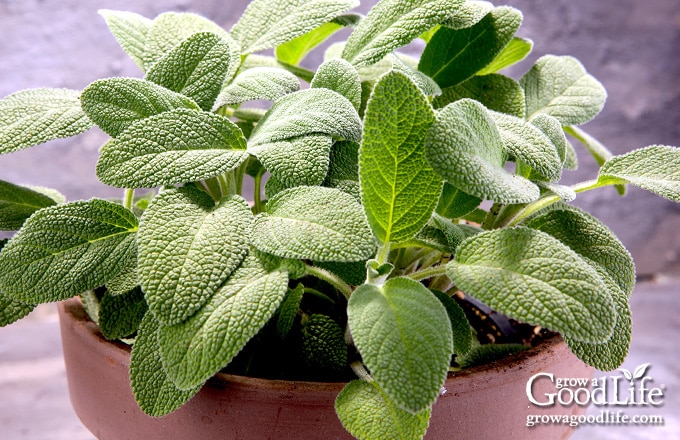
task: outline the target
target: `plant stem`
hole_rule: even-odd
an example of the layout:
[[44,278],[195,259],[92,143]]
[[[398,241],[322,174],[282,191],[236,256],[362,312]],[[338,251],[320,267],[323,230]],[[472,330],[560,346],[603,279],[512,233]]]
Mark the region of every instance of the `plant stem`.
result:
[[331,272],[319,267],[307,265],[307,274],[327,282],[337,289],[339,291],[348,299],[349,299],[352,293],[352,288],[346,283],[336,275]]
[[126,188],[124,193],[123,204],[124,207],[130,210],[132,209],[133,202],[134,200],[134,194],[135,190],[131,188]]
[[333,304],[335,304],[335,302],[332,298],[325,294],[315,289],[308,287],[304,286],[303,291],[305,293],[307,293],[329,302]]
[[436,276],[445,275],[446,273],[446,265],[440,265],[438,266],[434,266],[423,269],[407,275],[407,277],[415,281],[419,281]]
[[253,208],[255,214],[262,212],[263,208],[261,198],[261,184],[263,176],[265,172],[264,169],[261,169],[254,178],[254,204]]
[[378,250],[375,258],[381,265],[386,263],[388,261],[390,250],[390,243],[388,242],[381,245],[380,246]]

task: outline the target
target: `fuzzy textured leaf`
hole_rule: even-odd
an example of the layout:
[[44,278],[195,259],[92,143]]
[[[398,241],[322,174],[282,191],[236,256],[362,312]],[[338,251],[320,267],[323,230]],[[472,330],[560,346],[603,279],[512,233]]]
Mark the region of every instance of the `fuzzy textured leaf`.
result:
[[501,203],[525,203],[539,198],[539,190],[537,186],[522,177],[511,174],[503,169],[506,159],[506,155],[499,132],[489,112],[479,102],[469,99],[463,99],[448,105],[437,114],[436,121],[430,130],[426,139],[426,155],[429,162],[436,172],[452,185],[472,196]]
[[37,305],[24,303],[7,297],[0,293],[0,327],[3,327],[18,321],[28,315]]
[[36,211],[43,208],[58,204],[57,200],[31,188],[17,185],[4,181],[0,180],[0,230],[9,231],[18,230],[29,217]]
[[390,54],[389,57],[392,61],[392,70],[403,74],[412,80],[423,93],[428,96],[437,96],[442,94],[442,91],[438,84],[431,78],[425,74],[417,70],[417,61],[413,65],[413,66],[404,61],[405,56],[400,57],[395,54]]
[[61,89],[40,88],[20,91],[10,95],[0,100],[0,154],[9,153],[47,142],[54,139],[71,137],[90,129],[93,125],[81,108],[79,99],[80,91]]
[[495,230],[482,233],[468,239],[458,247],[455,257],[447,266],[447,273],[458,288],[496,310],[521,321],[543,326],[578,341],[589,342],[605,342],[611,337],[616,320],[616,309],[604,282],[595,270],[574,251],[555,238],[541,231],[525,228]]
[[276,58],[280,61],[292,65],[296,65],[305,58],[308,53],[317,46],[329,38],[344,26],[335,22],[329,22],[321,25],[310,31],[276,47],[275,52]]
[[314,88],[326,88],[335,91],[348,99],[358,112],[361,104],[361,82],[358,71],[348,62],[342,59],[330,59],[320,65],[315,74],[310,86]]
[[130,377],[132,390],[136,401],[144,413],[154,417],[160,417],[170,413],[177,409],[194,396],[200,389],[200,385],[188,390],[180,390],[170,379],[163,368],[158,337],[158,330],[160,325],[155,319],[151,313],[146,313],[140,325],[139,330],[132,349],[130,364]]
[[428,426],[431,412],[430,408],[414,414],[398,407],[380,388],[375,382],[355,380],[347,384],[337,397],[335,404],[336,411],[345,429],[352,435],[360,440],[386,439],[397,440],[406,440],[419,439],[424,436]]
[[97,167],[97,176],[102,182],[114,186],[126,188],[148,188],[194,181],[216,176],[232,169],[239,165],[247,158],[245,138],[239,128],[227,118],[205,112],[183,109],[178,109],[159,114],[134,123],[103,148]]
[[26,221],[21,229],[3,249],[0,255],[0,292],[13,299],[29,303],[42,303],[62,300],[99,286],[120,272],[137,252],[135,234],[139,225],[133,213],[117,204],[97,199],[92,199],[44,208],[36,212]]
[[448,218],[461,218],[473,211],[479,206],[483,199],[465,193],[447,182],[444,185],[440,199],[436,208],[436,212],[442,216]]
[[232,27],[231,32],[236,39],[240,41],[242,54],[248,54],[277,46],[292,40],[330,21],[358,5],[358,1],[352,0],[254,0],[248,6],[237,23]]
[[109,29],[122,48],[141,69],[145,70],[145,65],[144,58],[147,34],[153,21],[133,12],[102,9],[97,12],[104,18]]
[[494,9],[494,5],[490,2],[486,1],[467,0],[458,8],[454,11],[452,16],[443,25],[452,29],[460,29],[469,28],[473,26],[483,19],[486,15]]
[[463,2],[459,0],[414,0],[410,1],[394,0],[382,0],[375,5],[350,36],[344,49],[342,57],[358,67],[374,64],[396,49],[407,44],[426,31],[438,24],[446,21]]
[[448,295],[438,290],[432,290],[433,294],[441,301],[445,308],[452,327],[453,343],[453,353],[460,356],[469,352],[472,347],[473,334],[472,329],[467,319],[464,311],[459,304]]
[[82,109],[92,121],[110,136],[115,137],[134,122],[158,114],[178,108],[185,108],[199,110],[198,105],[189,98],[149,81],[133,78],[109,78],[96,81],[89,85],[83,92],[81,96]]
[[144,214],[140,225],[138,265],[139,280],[153,315],[162,323],[169,325],[182,322],[203,306],[242,261],[249,249],[247,231],[253,219],[247,203],[239,196],[227,196],[216,205],[211,197],[197,189],[186,187],[165,190],[155,198]]
[[235,77],[231,84],[224,88],[218,97],[213,107],[214,110],[225,105],[229,105],[240,104],[247,101],[256,100],[266,100],[275,101],[285,95],[300,90],[300,83],[296,76],[285,70],[273,67],[256,67],[244,71]]
[[581,125],[591,120],[602,110],[607,96],[604,87],[595,78],[588,74],[583,66],[577,59],[567,56],[546,55],[540,58],[534,65],[520,80],[520,84],[524,88],[528,120],[532,118],[536,113],[546,113],[556,118],[564,125]]
[[315,186],[320,185],[324,180],[327,174],[329,166],[329,155],[333,141],[328,135],[311,135],[296,137],[274,142],[251,146],[248,151],[257,158],[268,171],[287,187],[291,187],[304,185]]
[[163,365],[175,384],[182,389],[190,389],[203,383],[228,364],[245,345],[271,318],[283,299],[287,290],[288,278],[286,271],[277,271],[267,272],[261,262],[251,253],[245,259],[241,265],[200,310],[185,322],[171,326],[161,326],[159,330],[159,339],[162,353]]
[[511,78],[497,74],[490,74],[483,76],[475,76],[457,85],[443,89],[442,94],[434,99],[433,104],[436,108],[442,108],[451,103],[464,98],[469,98],[477,100],[487,108],[491,110],[523,118],[525,113],[524,93],[518,82]]
[[442,189],[442,181],[425,159],[424,140],[434,120],[434,113],[426,97],[411,80],[402,74],[393,71],[385,75],[376,85],[367,106],[364,121],[364,132],[359,153],[359,173],[363,205],[373,232],[380,242],[385,243],[403,241],[413,237],[428,221],[437,204]]
[[279,308],[276,323],[276,327],[277,335],[282,339],[286,337],[292,328],[299,310],[304,293],[304,286],[301,282],[293,289],[288,289],[288,290]]
[[355,108],[347,98],[334,91],[323,88],[312,88],[289,94],[277,100],[254,129],[249,140],[249,145],[257,145],[279,141],[310,134],[325,134],[337,139],[357,141],[361,140],[361,121]]
[[191,36],[169,52],[149,69],[145,79],[193,99],[202,109],[207,111],[211,110],[227,76],[232,58],[238,56],[232,53],[230,43],[217,34],[206,32],[202,32]]
[[348,323],[357,348],[375,381],[397,406],[410,412],[415,413],[428,409],[434,402],[446,377],[453,347],[452,332],[447,313],[441,302],[426,288],[420,283],[406,278],[391,278],[381,288],[371,284],[363,284],[354,291],[348,303]]
[[443,88],[453,86],[462,82],[471,77],[477,72],[489,65],[510,41],[518,29],[522,21],[522,14],[516,9],[504,6],[493,9],[481,20],[471,27],[457,30],[446,27],[440,28],[433,36],[423,52],[418,66],[419,70],[430,76]]
[[513,37],[511,40],[491,63],[483,69],[477,72],[477,75],[485,75],[492,74],[503,69],[519,62],[526,58],[533,48],[533,43],[531,40],[517,37]]
[[114,340],[126,337],[134,334],[138,329],[140,324],[148,309],[142,290],[138,288],[134,288],[128,292],[115,295],[108,292],[102,297],[99,307],[98,318],[98,324],[104,337],[109,340]]
[[361,205],[350,195],[334,188],[312,187],[297,187],[282,191],[268,201],[266,213],[259,214],[256,218],[251,231],[252,244],[262,251],[285,258],[308,259],[319,261],[334,261],[345,262],[365,260],[371,256],[375,250],[375,242],[365,218]]
[[648,147],[632,151],[623,155],[616,156],[605,162],[600,171],[598,180],[603,183],[629,183],[673,201],[680,202],[680,149],[669,146],[654,145]]
[[530,119],[529,123],[543,132],[548,138],[555,148],[559,156],[562,166],[566,163],[567,157],[568,142],[561,124],[556,118],[544,113],[539,113]]

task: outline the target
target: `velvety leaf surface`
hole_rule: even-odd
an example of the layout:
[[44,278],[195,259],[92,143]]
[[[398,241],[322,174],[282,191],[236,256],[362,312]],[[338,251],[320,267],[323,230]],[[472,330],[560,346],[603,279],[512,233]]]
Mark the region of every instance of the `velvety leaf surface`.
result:
[[586,342],[604,342],[611,337],[616,320],[615,306],[603,280],[593,268],[574,251],[555,238],[541,231],[525,228],[495,230],[482,233],[468,239],[458,247],[455,257],[447,266],[447,273],[458,288],[494,309],[521,321],[543,326],[573,339]]
[[588,74],[582,64],[574,57],[547,55],[540,58],[528,72],[519,81],[525,92],[527,115],[530,120],[536,113],[546,113],[556,118],[564,125],[579,125],[587,122],[594,118],[603,108],[606,98],[606,92],[604,88],[595,78]]
[[20,91],[10,95],[0,100],[0,154],[9,153],[60,138],[64,138],[74,136],[90,129],[93,125],[82,110],[80,104],[79,91],[64,89],[39,88]]
[[246,202],[240,196],[227,196],[216,205],[211,197],[198,189],[186,187],[165,190],[155,198],[144,214],[140,225],[138,265],[139,280],[150,308],[157,320],[167,325],[182,322],[203,306],[242,261],[250,247],[246,233],[252,221],[252,215]]
[[109,135],[115,137],[134,122],[167,111],[179,108],[185,108],[199,110],[198,105],[189,98],[149,81],[133,78],[109,78],[96,81],[89,85],[83,92],[81,96],[82,108],[90,119]]
[[335,403],[335,409],[345,429],[355,437],[361,440],[369,440],[382,438],[398,440],[406,440],[423,438],[429,423],[431,409],[429,408],[415,414],[399,408],[380,388],[377,383],[360,380],[354,380],[347,384],[338,396]]
[[173,326],[160,326],[159,337],[164,367],[177,386],[183,389],[190,389],[203,383],[228,364],[245,345],[270,319],[283,299],[287,289],[288,277],[286,271],[277,271],[267,272],[260,261],[251,253],[245,259],[241,265],[203,307],[187,321]]
[[5,296],[0,292],[0,327],[4,327],[17,321],[28,315],[37,305],[29,304],[14,300]]
[[267,100],[274,101],[285,95],[300,90],[300,83],[296,76],[285,70],[273,67],[256,67],[251,69],[246,70],[235,77],[231,84],[222,90],[215,103],[212,109],[216,109],[224,105],[229,105],[240,104],[247,101],[256,100]]
[[559,120],[545,113],[538,113],[528,121],[529,123],[537,128],[546,135],[556,150],[563,167],[567,159],[567,149],[569,148],[565,133]]
[[358,71],[348,62],[342,59],[330,59],[320,65],[315,74],[310,86],[314,88],[326,88],[335,91],[348,99],[358,112],[361,102],[361,82]]
[[62,300],[99,286],[120,272],[137,252],[135,236],[138,226],[136,217],[128,210],[117,204],[97,199],[93,199],[44,208],[36,212],[26,221],[21,229],[0,252],[0,292],[15,300],[30,303],[42,303]]
[[280,61],[292,65],[296,65],[313,49],[326,40],[336,32],[343,28],[343,25],[336,22],[329,22],[321,25],[310,31],[276,47],[275,52],[276,58]]
[[110,340],[114,340],[133,335],[138,329],[140,324],[148,309],[144,294],[140,288],[134,288],[128,292],[120,294],[112,294],[107,292],[103,297],[100,302],[98,315],[99,319],[98,324],[104,337]]
[[395,405],[412,413],[427,410],[435,400],[445,379],[451,357],[453,344],[451,327],[445,308],[435,296],[420,283],[406,278],[391,278],[381,288],[371,284],[363,284],[354,291],[348,305],[348,322],[353,338],[365,364],[376,382]]
[[256,218],[251,231],[251,239],[254,246],[262,251],[285,258],[308,259],[319,261],[335,261],[346,262],[364,260],[370,257],[375,250],[375,242],[365,218],[361,205],[350,195],[337,189],[320,187],[296,187],[281,192],[268,201],[266,213],[259,214]]
[[457,355],[463,355],[470,351],[472,344],[473,333],[464,311],[461,306],[448,295],[438,290],[432,290],[433,294],[441,301],[445,308],[451,324],[453,337],[453,352]]
[[278,316],[276,320],[276,327],[277,335],[281,338],[285,338],[293,327],[295,320],[297,316],[304,293],[304,285],[300,283],[293,289],[288,289],[288,290],[278,310]]
[[528,39],[516,37],[513,37],[510,41],[490,64],[478,72],[477,75],[485,75],[492,74],[505,68],[517,63],[526,58],[533,48],[533,42]]
[[362,199],[369,222],[376,237],[383,243],[403,241],[413,237],[428,221],[438,201],[442,186],[442,180],[432,169],[425,157],[424,141],[430,127],[434,121],[434,113],[427,99],[411,80],[398,72],[389,72],[377,83],[369,101],[364,118],[364,132],[359,153],[359,170]]
[[58,204],[57,200],[33,189],[28,187],[16,185],[12,183],[0,180],[0,230],[9,231],[18,230],[29,217],[36,211],[42,208]]
[[440,199],[436,208],[436,212],[442,216],[448,218],[460,218],[468,214],[478,207],[482,201],[480,198],[467,194],[447,182],[444,185]]
[[123,49],[142,70],[145,70],[145,65],[144,58],[147,34],[153,21],[133,12],[102,9],[98,11],[105,20],[111,32]]
[[486,1],[467,0],[458,8],[452,12],[452,15],[446,22],[442,24],[449,28],[458,30],[459,29],[469,28],[473,26],[483,19],[486,15],[494,9],[494,5],[490,2]]
[[525,112],[524,93],[518,83],[513,79],[502,75],[493,74],[482,76],[475,76],[457,85],[443,89],[442,94],[434,99],[433,104],[436,108],[442,108],[451,103],[460,99],[467,98],[475,99],[484,105],[488,109],[523,118]]
[[123,131],[115,140],[106,144],[102,151],[97,167],[97,176],[103,182],[112,186],[134,188],[146,188],[195,181],[215,176],[228,171],[239,165],[247,158],[245,138],[239,128],[227,118],[209,113],[184,109],[179,109],[159,114],[136,122]]

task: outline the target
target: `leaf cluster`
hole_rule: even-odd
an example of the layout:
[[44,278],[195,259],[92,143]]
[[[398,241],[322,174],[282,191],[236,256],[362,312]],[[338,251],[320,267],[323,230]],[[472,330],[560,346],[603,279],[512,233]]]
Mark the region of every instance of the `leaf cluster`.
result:
[[[605,88],[575,59],[567,56],[542,56],[517,80],[500,72],[525,58],[534,43],[517,35],[523,16],[517,9],[464,0],[381,0],[365,17],[349,12],[357,4],[352,0],[254,0],[229,32],[203,17],[187,13],[164,13],[152,20],[129,12],[100,11],[116,40],[143,72],[142,77],[98,79],[82,91],[46,89],[23,90],[0,100],[0,153],[8,153],[98,127],[111,137],[102,147],[95,173],[102,182],[123,189],[122,202],[96,199],[67,202],[56,191],[0,182],[0,229],[17,232],[0,251],[0,325],[23,318],[35,305],[81,295],[106,338],[132,338],[131,383],[136,399],[146,413],[159,417],[178,408],[218,371],[274,377],[351,380],[335,402],[338,415],[348,431],[360,439],[423,437],[431,409],[450,368],[521,349],[514,344],[481,350],[455,292],[460,291],[511,319],[561,333],[574,354],[597,368],[611,370],[621,365],[630,345],[631,322],[628,298],[634,286],[634,266],[629,252],[603,223],[569,203],[581,192],[608,186],[634,185],[674,201],[680,201],[680,150],[669,146],[651,146],[616,157],[580,127],[598,115],[606,100]],[[595,179],[568,187],[559,183],[563,173],[579,166],[571,139],[583,144],[601,168]],[[309,52],[345,26],[353,29],[348,41],[331,46],[315,71],[300,66]],[[418,60],[394,51],[420,37],[426,44]],[[257,53],[272,48],[274,56]]]

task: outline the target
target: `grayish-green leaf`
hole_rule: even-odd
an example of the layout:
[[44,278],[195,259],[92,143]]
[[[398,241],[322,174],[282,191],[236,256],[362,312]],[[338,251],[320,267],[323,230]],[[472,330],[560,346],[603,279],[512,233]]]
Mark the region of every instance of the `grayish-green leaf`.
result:
[[572,143],[567,140],[565,155],[565,160],[563,166],[565,169],[572,170],[576,170],[578,167],[578,159],[577,154]]
[[459,356],[468,353],[472,346],[472,340],[473,336],[472,329],[461,306],[447,294],[437,290],[432,290],[435,296],[441,301],[445,308],[452,327],[453,341],[453,353]]
[[336,262],[315,262],[314,264],[335,274],[348,284],[352,286],[357,286],[363,284],[366,280],[366,261],[359,261],[355,262],[346,263]]
[[522,14],[516,9],[504,6],[493,9],[481,20],[471,27],[457,30],[446,27],[441,27],[430,40],[422,54],[419,66],[419,70],[430,76],[443,88],[453,86],[462,82],[471,77],[477,72],[489,65],[510,41],[522,22]]
[[310,31],[276,47],[275,52],[276,57],[279,61],[293,65],[297,65],[313,49],[338,31],[344,26],[335,22],[327,22]]
[[537,113],[546,113],[556,118],[564,125],[579,125],[587,122],[594,118],[603,108],[606,98],[606,92],[603,86],[595,78],[588,74],[583,66],[577,59],[567,56],[546,55],[540,58],[528,72],[519,81],[525,92],[527,115],[530,120]]
[[546,135],[556,149],[562,163],[562,167],[565,164],[567,157],[568,142],[561,124],[556,118],[544,113],[538,113],[529,120],[530,124],[536,127]]
[[301,323],[300,342],[305,366],[315,371],[322,371],[342,373],[346,371],[348,366],[348,347],[344,337],[344,331],[337,322],[327,315],[321,314],[314,314],[307,316],[303,316]]
[[192,35],[169,52],[149,69],[145,78],[150,81],[191,98],[204,110],[211,110],[229,71],[230,64],[237,55],[231,53],[231,45],[219,35],[208,32],[203,32]]
[[575,252],[557,239],[541,231],[525,228],[495,230],[482,233],[468,239],[458,247],[455,257],[447,266],[447,273],[458,288],[496,310],[521,321],[543,326],[578,341],[589,342],[604,342],[611,337],[616,320],[616,308],[603,280],[589,264]]
[[209,178],[226,172],[241,164],[248,156],[245,150],[246,142],[240,129],[226,117],[199,111],[184,109],[179,109],[159,114],[136,122],[125,130],[113,141],[104,146],[97,167],[97,176],[102,182],[114,186],[132,188],[147,188],[193,181]]
[[23,224],[35,211],[58,203],[55,199],[31,188],[17,185],[4,181],[0,180],[0,230],[9,231],[18,230]]
[[289,72],[283,69],[274,67],[256,67],[244,71],[234,78],[233,82],[223,89],[213,106],[213,110],[225,105],[229,105],[240,104],[247,101],[256,100],[267,100],[274,101],[285,95],[300,90],[300,83],[296,76]]
[[447,313],[441,302],[426,288],[420,283],[406,278],[391,278],[381,288],[371,284],[363,284],[354,291],[348,303],[348,323],[356,346],[375,381],[398,407],[414,413],[426,410],[435,400],[446,377],[452,352],[452,332]]
[[189,98],[149,81],[133,78],[109,78],[96,81],[89,85],[83,92],[81,96],[82,109],[92,121],[110,136],[115,137],[126,128],[134,122],[160,113],[178,108],[185,108],[199,110],[198,105]]
[[123,49],[142,70],[145,70],[144,56],[146,43],[146,38],[152,22],[151,20],[140,15],[132,12],[102,9],[98,11],[105,20],[111,32]]
[[361,102],[361,83],[358,71],[348,62],[342,59],[330,59],[320,65],[315,74],[310,86],[314,88],[326,88],[335,91],[348,99],[358,112]]
[[254,246],[262,251],[285,258],[310,259],[317,261],[335,261],[346,262],[364,260],[371,256],[375,250],[375,242],[365,218],[361,205],[350,195],[334,188],[314,187],[296,187],[281,192],[268,201],[267,212],[257,216],[251,231],[251,239]]
[[160,326],[159,337],[164,367],[177,386],[182,389],[190,389],[203,383],[228,364],[253,336],[267,323],[279,306],[286,293],[288,281],[287,273],[283,271],[267,272],[260,261],[251,252],[227,281],[199,311],[185,322],[171,326]]
[[60,138],[75,136],[91,128],[93,124],[81,109],[78,90],[40,88],[20,91],[10,95],[0,100],[0,154],[9,153]]
[[469,98],[477,100],[487,108],[496,111],[523,118],[525,112],[524,93],[518,82],[511,78],[497,74],[490,74],[483,76],[475,76],[457,85],[443,89],[442,94],[434,99],[433,104],[436,108],[442,108],[451,103],[464,98]]
[[22,228],[4,248],[0,254],[0,292],[13,299],[29,303],[42,303],[62,300],[102,285],[122,270],[137,251],[135,238],[138,222],[132,212],[117,204],[97,199],[92,199],[44,208],[34,213],[24,224]]
[[316,186],[322,183],[327,174],[329,165],[329,155],[333,141],[329,136],[321,134],[320,135],[310,134],[311,135],[296,137],[274,142],[251,146],[248,151],[257,158],[268,171],[287,187],[291,187],[305,185]]
[[486,1],[468,0],[455,10],[452,15],[443,25],[452,29],[460,29],[469,28],[473,26],[483,19],[487,14],[493,10],[494,6],[491,2]]
[[257,145],[279,141],[310,134],[325,134],[339,139],[359,141],[361,137],[361,121],[355,108],[347,98],[334,91],[323,88],[312,88],[289,94],[277,100],[254,129],[249,140],[249,145]]
[[209,32],[221,36],[233,48],[234,58],[238,58],[236,55],[238,48],[237,44],[224,29],[215,23],[199,15],[191,13],[165,12],[154,19],[147,33],[144,50],[144,61],[145,71],[148,71],[152,66],[186,39],[197,33]]
[[430,130],[426,139],[426,155],[431,166],[449,183],[472,196],[501,203],[526,203],[539,198],[539,187],[522,177],[511,174],[503,169],[506,159],[506,155],[499,132],[489,112],[478,101],[463,99],[448,105],[437,114],[436,122]]
[[138,281],[137,266],[138,262],[136,255],[128,261],[128,265],[117,275],[106,282],[106,286],[107,292],[113,295],[117,295],[126,293],[134,289],[139,285]]
[[423,437],[429,424],[431,409],[429,408],[415,414],[401,409],[384,393],[376,383],[360,380],[354,380],[347,384],[337,397],[335,404],[336,411],[345,429],[353,436],[360,440],[386,439],[395,440],[406,440],[419,439]]
[[279,308],[278,315],[276,322],[276,327],[277,335],[282,339],[286,337],[292,328],[298,313],[304,293],[304,286],[301,282],[293,289],[288,289],[288,290]]
[[560,203],[554,205],[543,211],[525,224],[529,227],[540,230],[554,236],[572,249],[593,266],[597,266],[609,276],[626,295],[631,295],[635,282],[635,268],[631,255],[610,229],[594,217],[579,208],[565,204]]
[[532,40],[517,37],[513,37],[509,43],[504,48],[501,52],[488,66],[477,72],[477,75],[486,75],[491,74],[517,63],[526,58],[533,48],[533,44]]
[[598,181],[604,184],[617,183],[615,184],[629,183],[676,202],[680,202],[680,149],[669,146],[654,145],[644,148],[635,150],[620,156],[615,156],[604,163],[600,171]]
[[421,34],[438,24],[446,21],[463,2],[459,0],[414,0],[410,1],[394,0],[382,0],[375,5],[350,36],[344,49],[342,57],[358,67],[376,63],[394,50],[409,43]]
[[437,96],[442,94],[442,90],[434,80],[425,74],[417,70],[417,62],[414,67],[409,65],[400,57],[394,54],[390,54],[389,57],[392,61],[392,70],[399,72],[410,78],[425,95],[430,96]]
[[530,348],[529,346],[523,344],[513,343],[496,343],[492,344],[476,345],[469,353],[456,359],[461,368],[466,369],[482,365],[486,365],[490,363],[507,357],[508,356],[524,351]]
[[157,320],[167,325],[182,322],[203,306],[242,261],[249,248],[247,232],[253,218],[248,205],[240,196],[227,196],[216,205],[211,197],[197,189],[185,187],[176,189],[168,189],[157,196],[142,217],[139,233],[138,277],[150,308]]
[[502,113],[494,112],[492,114],[506,150],[515,160],[520,161],[529,166],[540,175],[551,181],[560,179],[562,167],[562,160],[558,153],[558,149],[544,132],[536,126],[527,122],[523,119]]
[[330,21],[358,5],[358,1],[352,0],[256,0],[251,2],[231,31],[234,37],[241,42],[241,54],[248,54],[277,46],[292,40]]
[[37,305],[24,303],[5,296],[0,293],[0,327],[4,327],[17,321],[28,315]]
[[541,181],[543,180],[537,180],[533,182],[540,187],[549,191],[560,197],[563,201],[568,202],[573,201],[576,197],[576,192],[569,186],[561,185],[556,183]]
[[425,159],[424,140],[434,120],[434,113],[426,97],[409,78],[399,72],[389,72],[376,84],[366,109],[364,121],[364,132],[359,155],[360,166],[359,171],[363,205],[373,232],[380,242],[385,243],[403,241],[413,237],[428,221],[437,204],[442,186],[442,181]]
[[163,368],[158,337],[158,330],[160,325],[155,319],[151,313],[147,313],[142,321],[132,349],[130,364],[130,377],[133,394],[140,408],[147,414],[154,417],[160,417],[172,412],[180,407],[198,392],[201,384],[189,390],[180,390],[170,379]]
[[447,182],[444,185],[440,199],[436,208],[436,212],[442,216],[448,218],[461,218],[468,214],[478,207],[482,201],[481,198],[469,195]]
[[112,294],[108,292],[101,299],[98,316],[98,324],[103,335],[107,339],[114,340],[126,337],[134,334],[138,329],[140,324],[148,309],[142,290],[138,286],[128,292],[120,294]]

